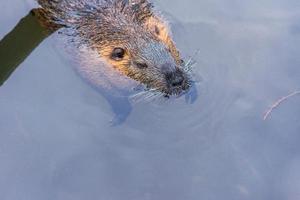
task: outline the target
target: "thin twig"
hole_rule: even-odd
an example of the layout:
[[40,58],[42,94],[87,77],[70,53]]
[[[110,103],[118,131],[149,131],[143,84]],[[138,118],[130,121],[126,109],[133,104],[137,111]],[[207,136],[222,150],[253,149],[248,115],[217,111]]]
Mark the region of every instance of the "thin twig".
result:
[[265,114],[263,120],[267,120],[272,113],[274,109],[278,108],[282,103],[288,100],[288,99],[293,97],[297,95],[300,95],[300,91],[296,91],[292,93],[287,96],[283,97],[274,103],[270,108]]

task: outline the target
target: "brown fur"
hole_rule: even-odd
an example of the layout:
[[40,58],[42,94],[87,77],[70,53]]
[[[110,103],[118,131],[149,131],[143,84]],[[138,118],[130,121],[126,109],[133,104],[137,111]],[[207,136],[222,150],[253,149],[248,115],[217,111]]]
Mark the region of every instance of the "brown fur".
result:
[[[146,85],[147,87],[156,89],[167,94],[177,94],[189,88],[189,82],[188,77],[181,65],[182,63],[179,52],[176,47],[171,37],[169,28],[165,20],[158,14],[154,12],[152,4],[145,0],[46,0],[37,0],[42,8],[41,21],[42,25],[49,27],[50,31],[63,27],[70,30],[69,34],[75,37],[80,37],[82,43],[97,51],[102,59],[108,64],[123,74],[137,81]],[[110,57],[115,48],[120,48],[125,49],[125,54],[122,60],[115,60]],[[180,76],[184,79],[182,86],[170,89],[168,77],[175,79]],[[141,69],[137,66],[148,66]]]

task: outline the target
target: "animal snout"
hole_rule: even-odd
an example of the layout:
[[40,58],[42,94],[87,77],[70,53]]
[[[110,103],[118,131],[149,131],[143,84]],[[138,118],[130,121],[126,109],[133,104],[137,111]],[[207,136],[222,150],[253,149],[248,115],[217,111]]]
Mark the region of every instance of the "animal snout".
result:
[[171,80],[171,84],[173,87],[177,87],[182,85],[184,78],[181,76],[176,76],[175,78]]
[[166,75],[166,79],[168,83],[169,86],[172,87],[179,87],[183,85],[184,79],[183,74],[179,72],[175,72],[171,73],[167,73]]
[[176,69],[176,65],[172,63],[166,63],[161,66],[162,73],[166,74],[167,75],[172,75],[172,73],[175,73]]

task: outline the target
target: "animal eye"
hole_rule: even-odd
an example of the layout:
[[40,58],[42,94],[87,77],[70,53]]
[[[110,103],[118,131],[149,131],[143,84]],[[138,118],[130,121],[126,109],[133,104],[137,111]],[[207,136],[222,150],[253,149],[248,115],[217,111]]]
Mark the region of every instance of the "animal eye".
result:
[[122,48],[115,48],[112,53],[111,56],[112,59],[118,61],[122,60],[124,58],[125,54],[125,50]]

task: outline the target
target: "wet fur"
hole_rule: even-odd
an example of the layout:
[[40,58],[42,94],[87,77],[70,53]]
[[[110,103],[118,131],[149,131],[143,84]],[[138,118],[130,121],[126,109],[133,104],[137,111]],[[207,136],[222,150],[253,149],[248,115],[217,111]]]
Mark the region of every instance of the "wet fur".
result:
[[[180,55],[172,39],[167,23],[158,13],[153,10],[153,5],[146,0],[37,0],[43,11],[43,17],[42,24],[50,29],[57,29],[57,27],[65,27],[62,31],[65,35],[72,36],[71,39],[81,52],[79,55],[81,62],[80,66],[77,70],[82,77],[89,82],[102,93],[111,105],[113,110],[116,114],[116,118],[114,124],[122,123],[127,117],[131,110],[131,105],[128,99],[133,87],[141,83],[148,85],[161,91],[165,90],[165,77],[157,67],[161,62],[171,60],[179,66],[181,65]],[[129,50],[122,61],[116,62],[110,58],[113,48],[121,46]],[[152,67],[142,70],[132,67],[134,61],[134,64],[146,62]],[[98,59],[91,62],[92,59],[86,60],[93,57]]]

